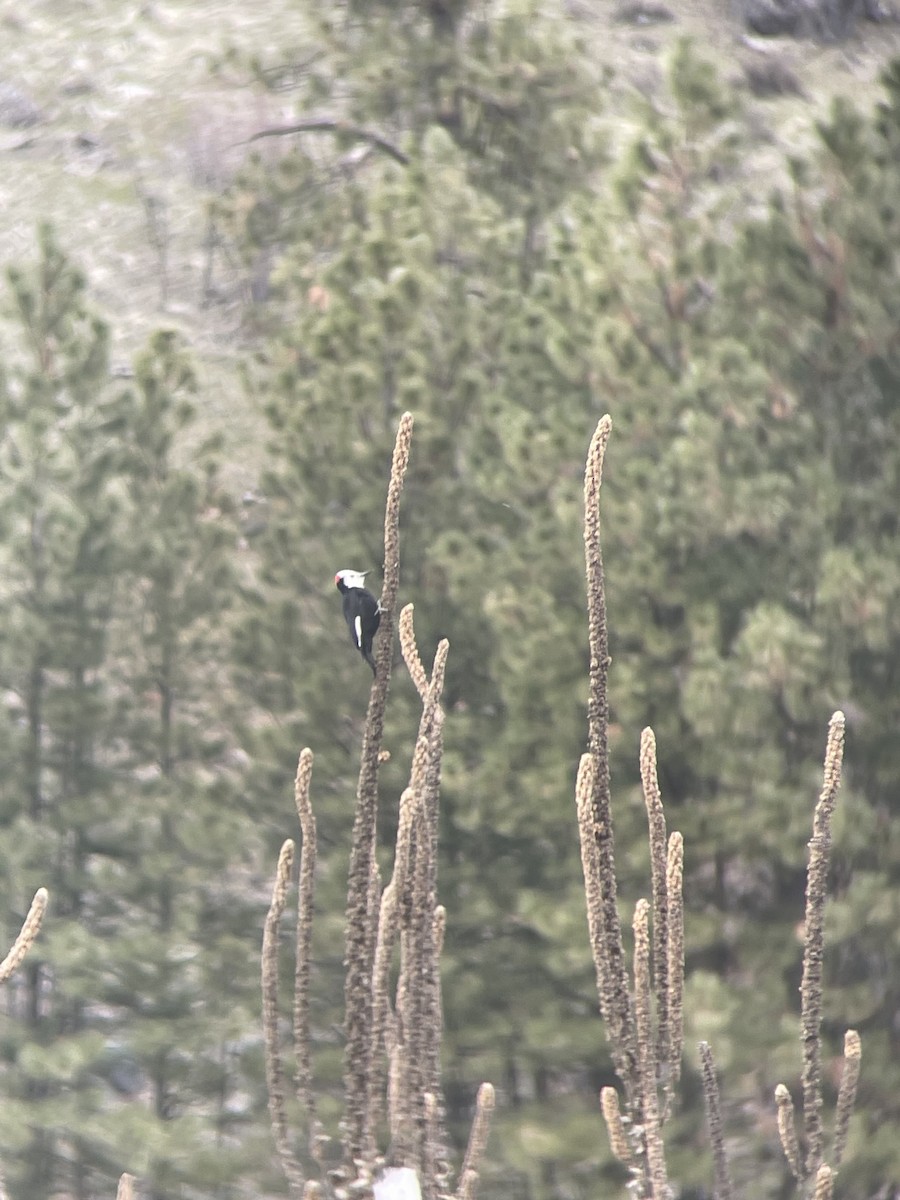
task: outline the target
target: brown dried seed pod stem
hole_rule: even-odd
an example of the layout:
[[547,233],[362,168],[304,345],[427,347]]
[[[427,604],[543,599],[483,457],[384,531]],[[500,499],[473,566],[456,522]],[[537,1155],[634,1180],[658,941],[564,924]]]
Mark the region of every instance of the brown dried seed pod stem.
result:
[[593,806],[593,787],[594,763],[592,755],[584,754],[580,761],[576,784],[576,804],[590,943],[595,969],[596,984],[600,1011],[606,1030],[610,1051],[616,1071],[631,1096],[635,1083],[632,1071],[633,1064],[625,1054],[620,1038],[612,1035],[620,1031],[616,1021],[617,1005],[615,983],[609,968],[603,918],[603,900]]
[[35,893],[28,912],[18,935],[8,953],[0,965],[0,983],[6,982],[23,961],[38,935],[48,902],[48,893],[46,888],[41,887]]
[[671,833],[669,840],[666,867],[666,883],[668,910],[667,945],[666,944],[669,1031],[668,1044],[669,1057],[666,1081],[667,1114],[674,1101],[674,1093],[680,1078],[684,1038],[683,1012],[684,978],[683,837],[678,831]]
[[780,1139],[785,1156],[793,1176],[799,1181],[805,1178],[796,1129],[795,1112],[792,1098],[786,1086],[780,1083],[775,1090],[775,1097],[777,1109],[777,1123]]
[[612,1152],[620,1161],[627,1165],[633,1165],[633,1157],[622,1119],[619,1103],[618,1093],[614,1087],[608,1086],[602,1089],[600,1094],[601,1108],[607,1129]]
[[310,1136],[314,1134],[316,1107],[312,1081],[309,1017],[309,1000],[311,957],[311,944],[317,850],[316,822],[310,799],[310,787],[314,753],[308,748],[304,748],[299,757],[294,790],[295,802],[302,833],[302,843],[299,878],[293,1016],[293,1029],[295,1060],[295,1083],[297,1096],[304,1105],[310,1125]]
[[265,1064],[270,1117],[277,1151],[292,1196],[299,1200],[303,1191],[303,1174],[290,1145],[285,1108],[284,1078],[278,1032],[278,948],[280,924],[284,911],[294,855],[294,842],[289,839],[284,842],[279,857],[272,897],[264,926],[261,975]]
[[128,1173],[123,1173],[119,1178],[117,1189],[117,1195],[116,1200],[133,1200],[135,1176]]
[[831,1169],[827,1164],[821,1164],[817,1170],[814,1196],[814,1200],[832,1200],[834,1180],[834,1174]]
[[413,418],[406,412],[400,420],[393,455],[385,514],[385,555],[376,676],[372,685],[363,740],[351,850],[345,930],[345,1035],[344,1080],[345,1111],[343,1124],[345,1163],[349,1167],[361,1160],[371,1145],[367,1124],[372,1046],[372,974],[376,928],[370,908],[372,897],[371,885],[377,820],[377,780],[392,653],[396,602],[399,586],[399,505],[411,447]]
[[414,607],[411,602],[402,609],[399,619],[399,635],[401,651],[408,670],[420,697],[424,700],[428,684],[427,676],[417,648],[414,630]]
[[733,1200],[733,1189],[725,1149],[719,1092],[714,1059],[711,1048],[708,1043],[702,1041],[699,1045],[703,1089],[707,1116],[707,1122],[710,1140],[713,1150],[714,1172],[714,1190],[715,1200]]
[[584,479],[584,536],[590,658],[590,682],[588,708],[588,747],[594,763],[592,801],[600,889],[604,953],[610,985],[612,1007],[606,1023],[610,1043],[617,1043],[626,1065],[622,1078],[627,1090],[633,1085],[637,1055],[633,1015],[629,999],[627,970],[618,911],[608,753],[608,677],[609,659],[599,505],[604,457],[612,426],[611,418],[606,414],[598,423],[589,448]]
[[656,1055],[653,1031],[649,917],[650,905],[646,899],[640,899],[636,904],[633,922],[634,940],[634,983],[637,1038],[639,1095],[651,1188],[653,1200],[668,1200],[667,1174],[664,1151],[660,1130],[660,1118],[656,1085]]
[[478,1176],[478,1170],[487,1144],[495,1102],[494,1087],[489,1083],[482,1083],[477,1094],[475,1114],[460,1174],[456,1196],[458,1200],[474,1200]]
[[656,742],[653,730],[648,727],[642,731],[640,746],[640,769],[644,799],[647,813],[651,866],[653,931],[653,989],[656,1002],[657,1042],[657,1060],[662,1067],[670,1062],[669,1030],[668,945],[667,851],[667,829],[657,774]]
[[801,1036],[803,1063],[802,1082],[804,1120],[807,1139],[806,1174],[815,1177],[822,1162],[823,1146],[821,1075],[821,1039],[824,939],[824,915],[831,842],[831,822],[840,785],[844,738],[844,715],[839,711],[834,713],[829,724],[822,790],[815,811],[812,837],[809,843],[803,965],[801,987]]
[[854,1030],[848,1030],[845,1035],[844,1044],[844,1061],[836,1108],[833,1159],[833,1168],[835,1173],[839,1170],[845,1150],[850,1120],[856,1099],[861,1063],[861,1042],[858,1032]]

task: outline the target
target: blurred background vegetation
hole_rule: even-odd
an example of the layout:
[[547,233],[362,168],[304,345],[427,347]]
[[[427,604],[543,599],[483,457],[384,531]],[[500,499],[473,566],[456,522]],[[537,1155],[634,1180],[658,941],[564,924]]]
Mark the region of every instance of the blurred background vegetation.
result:
[[[688,1057],[668,1157],[684,1198],[711,1194],[694,1046],[709,1039],[721,1069],[734,1176],[760,1197],[791,1194],[775,1131],[773,1085],[799,1079],[797,1021],[805,854],[829,713],[847,712],[848,748],[827,930],[826,1032],[837,1063],[848,1024],[863,1035],[863,1077],[839,1194],[864,1200],[891,1196],[900,1174],[900,850],[900,57],[895,26],[878,26],[878,53],[864,43],[866,9],[822,5],[810,36],[854,35],[842,53],[883,60],[881,84],[826,105],[790,66],[835,50],[797,41],[787,56],[746,35],[762,8],[719,19],[709,48],[680,38],[675,14],[656,4],[592,13],[517,0],[349,0],[338,6],[287,5],[276,49],[205,56],[203,78],[229,78],[259,109],[193,145],[195,245],[187,255],[160,156],[150,179],[111,128],[76,161],[49,105],[5,122],[5,158],[33,163],[32,212],[54,215],[7,264],[2,341],[0,473],[0,910],[10,942],[38,884],[50,887],[52,908],[37,947],[0,1002],[1,1159],[14,1197],[111,1195],[121,1169],[137,1172],[152,1198],[279,1194],[262,1083],[257,951],[277,849],[291,829],[291,783],[300,747],[314,747],[321,862],[313,1010],[323,1115],[340,1069],[343,890],[368,671],[348,645],[331,579],[339,567],[378,570],[384,490],[398,414],[413,409],[418,433],[404,500],[402,602],[413,600],[422,650],[449,637],[440,896],[449,911],[444,966],[447,1101],[452,1125],[464,1137],[479,1081],[495,1083],[499,1108],[481,1189],[487,1200],[576,1200],[622,1190],[598,1112],[597,1089],[614,1080],[596,1005],[581,886],[572,781],[584,743],[587,660],[580,516],[583,457],[599,414],[614,415],[603,507],[610,624],[613,776],[623,919],[647,888],[647,854],[636,758],[641,727],[654,725],[669,824],[685,834]],[[40,201],[40,180],[59,167],[89,173],[94,196],[125,187],[140,218],[141,290],[118,293],[73,219]],[[382,813],[388,845],[418,717],[413,684],[397,672],[389,713]],[[128,19],[138,49],[192,20],[188,7],[147,5]],[[36,29],[9,14],[6,23],[18,56]],[[90,30],[73,61],[90,70]],[[742,46],[740,73],[717,49]],[[641,44],[642,68],[617,51]]]

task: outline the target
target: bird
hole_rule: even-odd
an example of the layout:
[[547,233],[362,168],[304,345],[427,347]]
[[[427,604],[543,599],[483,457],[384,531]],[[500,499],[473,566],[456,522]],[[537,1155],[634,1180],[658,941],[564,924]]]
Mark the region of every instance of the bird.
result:
[[334,583],[342,595],[343,614],[347,623],[352,642],[376,675],[376,666],[372,651],[373,641],[381,620],[381,610],[379,602],[365,586],[365,577],[368,572],[361,572],[350,569],[342,569],[335,576]]

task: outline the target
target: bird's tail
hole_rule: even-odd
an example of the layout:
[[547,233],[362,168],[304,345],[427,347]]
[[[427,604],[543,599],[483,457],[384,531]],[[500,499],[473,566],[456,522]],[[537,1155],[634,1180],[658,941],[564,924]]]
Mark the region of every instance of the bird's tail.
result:
[[365,659],[372,669],[373,675],[377,675],[376,663],[371,651],[363,651]]

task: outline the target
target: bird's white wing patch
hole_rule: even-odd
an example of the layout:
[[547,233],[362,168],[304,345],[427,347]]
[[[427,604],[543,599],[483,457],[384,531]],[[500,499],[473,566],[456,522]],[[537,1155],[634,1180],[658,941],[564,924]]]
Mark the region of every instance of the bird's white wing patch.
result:
[[357,615],[354,622],[354,628],[357,648],[361,648],[362,630],[362,619],[360,615]]

